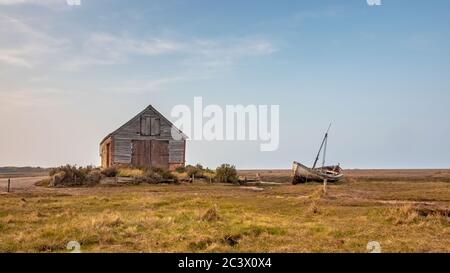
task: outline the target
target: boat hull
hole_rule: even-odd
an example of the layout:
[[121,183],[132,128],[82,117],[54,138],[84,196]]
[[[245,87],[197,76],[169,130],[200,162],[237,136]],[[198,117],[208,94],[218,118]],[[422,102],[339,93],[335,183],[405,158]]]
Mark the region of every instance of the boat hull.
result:
[[340,166],[328,166],[314,169],[306,167],[306,166],[297,162],[294,162],[293,167],[294,176],[293,180],[293,184],[303,183],[310,182],[322,182],[326,179],[329,183],[340,181],[343,177],[343,172]]

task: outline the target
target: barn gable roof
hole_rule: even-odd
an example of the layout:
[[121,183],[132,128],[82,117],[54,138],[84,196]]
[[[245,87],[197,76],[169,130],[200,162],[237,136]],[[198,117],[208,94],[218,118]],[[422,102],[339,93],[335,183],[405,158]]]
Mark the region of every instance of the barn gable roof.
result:
[[181,135],[183,139],[188,139],[187,135],[184,134],[181,130],[174,126],[172,122],[169,120],[152,106],[153,105],[149,105],[143,110],[127,122],[117,129],[111,133],[106,136],[100,143],[100,145],[110,137],[114,135],[118,132],[123,128],[131,123],[136,119],[143,115],[145,111],[150,110],[154,112],[161,118],[171,126],[177,130]]

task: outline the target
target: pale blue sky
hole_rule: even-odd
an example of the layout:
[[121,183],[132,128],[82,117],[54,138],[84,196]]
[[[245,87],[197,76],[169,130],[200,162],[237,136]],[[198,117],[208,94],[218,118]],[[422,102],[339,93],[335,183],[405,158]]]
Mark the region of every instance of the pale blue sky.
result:
[[30,165],[51,166],[68,163],[99,164],[98,144],[103,137],[150,104],[168,116],[173,106],[179,104],[192,105],[194,96],[203,96],[206,104],[279,104],[281,117],[280,148],[277,152],[262,153],[257,142],[188,142],[187,158],[190,164],[200,162],[212,168],[223,162],[236,164],[240,168],[289,168],[294,159],[311,165],[328,122],[333,121],[328,150],[330,164],[339,162],[346,168],[441,168],[450,166],[450,77],[450,2],[445,0],[424,1],[398,0],[383,0],[381,6],[368,6],[365,0],[303,1],[162,1],[82,0],[82,6],[68,6],[65,0],[0,0],[0,165]]

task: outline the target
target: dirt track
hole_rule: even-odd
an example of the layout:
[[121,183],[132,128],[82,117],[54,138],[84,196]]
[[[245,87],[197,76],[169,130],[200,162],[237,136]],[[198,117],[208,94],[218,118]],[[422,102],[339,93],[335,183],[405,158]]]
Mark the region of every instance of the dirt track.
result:
[[[15,178],[11,178],[11,192],[25,192],[32,191],[36,190],[37,187],[34,185],[36,182],[46,178],[46,176],[40,176],[38,177],[27,177]],[[8,178],[0,178],[0,193],[3,193],[7,191]]]

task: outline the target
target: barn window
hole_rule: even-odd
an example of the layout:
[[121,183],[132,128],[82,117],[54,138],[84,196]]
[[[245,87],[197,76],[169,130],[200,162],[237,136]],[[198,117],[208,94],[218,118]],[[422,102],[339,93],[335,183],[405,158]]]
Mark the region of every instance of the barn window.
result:
[[158,118],[151,118],[151,135],[154,136],[159,136],[160,134],[160,119]]
[[147,116],[143,116],[142,118],[141,116],[141,122],[140,127],[141,135],[146,136],[150,136],[151,132],[151,117]]

